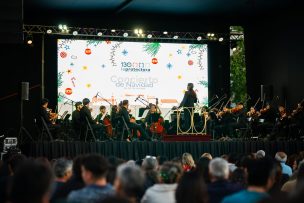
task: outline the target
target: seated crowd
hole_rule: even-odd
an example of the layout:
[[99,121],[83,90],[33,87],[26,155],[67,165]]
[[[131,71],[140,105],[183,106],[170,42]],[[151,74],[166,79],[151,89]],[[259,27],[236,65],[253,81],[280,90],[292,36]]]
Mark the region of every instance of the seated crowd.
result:
[[45,203],[49,202],[68,203],[159,203],[224,203],[289,202],[302,202],[304,197],[304,152],[288,156],[283,152],[277,152],[274,157],[268,156],[262,149],[255,153],[241,156],[236,154],[223,155],[215,158],[209,153],[205,153],[195,162],[191,154],[185,153],[180,157],[169,160],[165,157],[146,156],[143,160],[124,160],[114,157],[106,158],[98,154],[81,155],[71,160],[64,158],[49,161],[45,158],[28,158],[21,154],[12,154],[4,161],[0,163],[0,202],[19,203]]

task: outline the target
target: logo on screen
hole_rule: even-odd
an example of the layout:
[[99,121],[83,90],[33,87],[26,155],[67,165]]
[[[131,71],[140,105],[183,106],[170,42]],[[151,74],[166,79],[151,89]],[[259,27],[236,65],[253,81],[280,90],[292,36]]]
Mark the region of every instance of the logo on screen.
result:
[[115,75],[114,74],[111,78],[111,82],[115,84],[115,86],[119,88],[130,89],[139,89],[148,88],[152,88],[158,83],[158,79],[154,77],[119,77]]
[[151,64],[147,62],[146,63],[144,62],[127,62],[123,61],[122,63],[121,61],[121,70],[125,72],[149,72],[151,71],[150,66],[151,68]]

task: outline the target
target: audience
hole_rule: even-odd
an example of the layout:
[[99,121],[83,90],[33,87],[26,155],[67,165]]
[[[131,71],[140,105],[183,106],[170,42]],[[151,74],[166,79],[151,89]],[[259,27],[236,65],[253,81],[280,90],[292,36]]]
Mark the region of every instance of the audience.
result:
[[20,165],[16,171],[13,180],[12,187],[10,193],[10,203],[45,203],[49,202],[51,190],[51,186],[53,179],[53,174],[51,169],[46,165],[38,161],[28,160]]
[[182,166],[184,171],[186,172],[194,170],[196,166],[195,167],[195,163],[191,154],[189,153],[184,153],[182,156]]
[[71,191],[80,189],[84,187],[85,185],[82,179],[81,174],[81,163],[83,158],[82,154],[81,156],[77,156],[73,161],[72,171],[72,177],[57,190],[54,193],[51,200],[53,201],[51,202],[64,202]]
[[176,203],[206,203],[208,202],[208,198],[207,189],[203,178],[201,174],[195,171],[190,171],[185,173],[184,173],[179,182],[179,184],[176,190],[175,196],[176,198]]
[[126,163],[119,166],[117,170],[117,174],[116,179],[114,184],[116,192],[117,195],[121,197],[126,198],[132,203],[139,203],[144,193],[144,189],[145,177],[144,173],[138,166]]
[[267,193],[269,189],[273,186],[275,177],[275,170],[274,166],[273,161],[269,160],[270,159],[262,158],[264,159],[251,160],[251,161],[248,166],[247,171],[248,169],[248,175],[247,179],[248,185],[247,189],[234,194],[227,197],[221,202],[226,203],[236,203],[234,202],[243,203],[255,203],[260,201],[266,198],[269,198],[269,195]]
[[159,182],[158,179],[158,172],[157,174],[158,166],[158,162],[156,158],[157,157],[151,156],[146,156],[141,165],[142,170],[145,172],[145,186],[144,184],[145,189],[147,189],[155,184]]
[[239,191],[243,189],[241,185],[232,183],[228,181],[229,175],[229,169],[228,162],[225,160],[221,158],[216,158],[212,160],[211,161],[209,165],[209,171],[211,178],[211,182],[212,183],[208,184],[208,189],[209,201],[213,203],[220,203],[224,197]]
[[82,203],[89,202],[97,202],[109,196],[114,194],[114,190],[113,190],[112,186],[107,183],[106,178],[107,173],[108,169],[108,162],[103,156],[95,154],[85,156],[83,159],[81,164],[82,178],[83,180],[86,185],[87,186],[79,190],[73,191],[69,194],[68,198],[68,202]]
[[261,150],[248,155],[231,154],[214,159],[210,153],[204,153],[195,164],[191,154],[186,153],[169,161],[165,158],[149,156],[139,160],[124,160],[114,157],[105,158],[96,154],[82,155],[75,158],[73,162],[64,158],[54,159],[50,162],[47,158],[41,157],[34,159],[28,159],[22,154],[9,154],[1,164],[0,183],[0,202],[17,203],[64,203],[68,202],[117,203],[217,203],[243,202],[254,203],[259,202],[263,203],[282,202],[288,203],[295,202],[302,202],[304,195],[304,152],[290,156],[288,164],[293,166],[294,171],[286,164],[287,156],[285,152],[278,152],[274,158],[265,158],[265,152]]
[[279,162],[281,163],[282,168],[282,172],[283,174],[287,174],[290,177],[292,174],[292,170],[290,166],[286,165],[287,157],[286,153],[282,152],[277,152],[275,156],[275,159]]
[[177,187],[177,183],[182,173],[182,169],[179,165],[172,162],[165,162],[161,167],[159,172],[160,182],[161,183],[156,184],[148,189],[143,197],[141,201],[143,203],[175,203],[175,192]]
[[55,181],[53,184],[53,194],[63,186],[65,182],[66,182],[71,178],[72,174],[72,165],[73,165],[72,161],[62,158],[57,160],[56,160],[53,165],[53,169],[55,177]]

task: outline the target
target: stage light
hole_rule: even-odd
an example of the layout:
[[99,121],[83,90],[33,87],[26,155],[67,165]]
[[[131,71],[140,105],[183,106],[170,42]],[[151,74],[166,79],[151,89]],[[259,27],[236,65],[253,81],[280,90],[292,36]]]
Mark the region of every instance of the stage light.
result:
[[65,25],[60,24],[58,27],[61,31],[63,33],[68,33],[69,32],[68,27],[69,26]]
[[152,38],[152,36],[153,35],[149,34],[148,33],[147,38],[151,39],[149,38]]
[[111,32],[113,32],[113,33],[117,31],[114,29],[112,29]]
[[98,36],[102,36],[104,34],[102,32],[98,32],[97,35]]
[[223,37],[220,37],[219,40],[219,42],[222,42],[224,40]]
[[163,34],[167,35],[169,33],[166,31],[164,31]]
[[123,35],[123,37],[128,37],[128,33],[125,32]]
[[143,34],[143,30],[141,29],[139,29],[138,32],[140,35]]
[[200,37],[199,35],[197,38],[197,41],[201,41],[202,39],[201,35]]
[[71,33],[75,36],[79,34],[78,33],[77,31],[73,31],[73,33]]
[[177,35],[172,38],[174,39],[178,39],[178,36]]
[[207,33],[207,36],[210,37],[211,35],[211,33]]
[[210,36],[213,37],[216,35],[213,33],[211,33]]
[[137,34],[139,34],[139,30],[138,29],[134,29],[134,33]]
[[60,23],[58,27],[61,31],[63,29],[63,25],[61,24]]
[[28,45],[32,45],[33,43],[33,36],[30,34],[29,34],[26,39],[26,41]]
[[238,49],[235,47],[233,47],[232,51],[236,51]]
[[50,30],[49,28],[47,31],[47,34],[51,34],[52,32],[51,28]]

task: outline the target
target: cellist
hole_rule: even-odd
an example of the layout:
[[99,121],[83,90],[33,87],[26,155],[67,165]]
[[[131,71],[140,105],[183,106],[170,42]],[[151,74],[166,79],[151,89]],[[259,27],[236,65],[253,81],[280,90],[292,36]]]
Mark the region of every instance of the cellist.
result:
[[163,120],[161,116],[161,112],[157,105],[153,104],[150,104],[150,108],[149,112],[146,117],[144,121],[146,127],[149,135],[153,137],[154,134],[162,134],[164,129],[163,126]]

